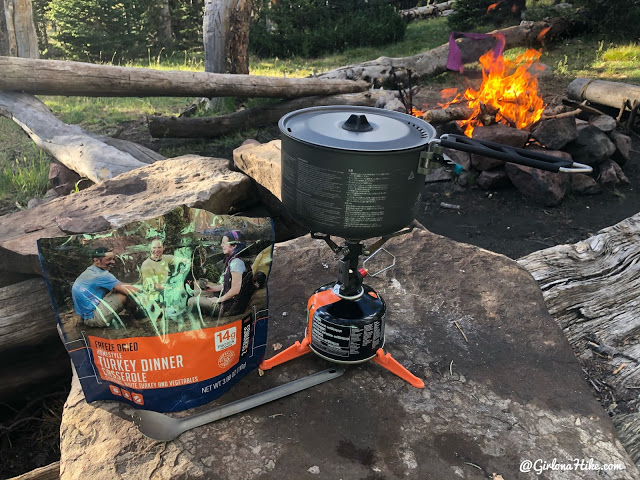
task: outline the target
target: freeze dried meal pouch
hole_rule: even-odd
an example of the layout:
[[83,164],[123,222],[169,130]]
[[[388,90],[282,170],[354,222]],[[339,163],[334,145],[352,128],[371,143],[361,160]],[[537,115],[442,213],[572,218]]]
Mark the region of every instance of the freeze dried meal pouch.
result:
[[222,216],[201,210],[182,207],[155,219],[135,222],[108,232],[39,239],[38,244],[40,259],[63,341],[72,359],[87,401],[118,400],[136,407],[163,412],[178,411],[201,405],[218,397],[259,364],[265,356],[268,309],[267,281],[272,261],[273,231],[271,219]]

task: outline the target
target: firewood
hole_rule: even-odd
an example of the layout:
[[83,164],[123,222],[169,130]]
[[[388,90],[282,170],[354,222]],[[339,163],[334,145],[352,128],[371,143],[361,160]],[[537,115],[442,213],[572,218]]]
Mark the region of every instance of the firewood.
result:
[[49,465],[35,469],[31,471],[10,479],[8,480],[58,480],[60,477],[60,460]]
[[474,110],[471,108],[463,106],[456,107],[450,107],[442,109],[429,110],[424,113],[423,119],[428,122],[434,124],[441,124],[456,120],[463,120],[469,118],[472,114]]

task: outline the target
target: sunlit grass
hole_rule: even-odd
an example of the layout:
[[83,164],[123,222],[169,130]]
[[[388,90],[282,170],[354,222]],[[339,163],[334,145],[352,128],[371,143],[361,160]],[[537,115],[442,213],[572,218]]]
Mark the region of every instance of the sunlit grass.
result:
[[170,97],[128,97],[124,98],[114,97],[79,97],[41,96],[40,98],[52,111],[62,121],[69,124],[78,124],[90,131],[104,133],[121,123],[129,121],[138,120],[142,117],[155,114],[166,115],[174,115],[182,111],[192,102],[194,98]]

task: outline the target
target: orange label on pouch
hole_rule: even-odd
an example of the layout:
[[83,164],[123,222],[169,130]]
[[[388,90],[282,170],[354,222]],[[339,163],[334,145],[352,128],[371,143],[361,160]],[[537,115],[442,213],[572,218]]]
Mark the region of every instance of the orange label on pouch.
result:
[[[126,387],[138,390],[174,387],[194,383],[215,377],[225,372],[239,359],[241,346],[241,320],[219,327],[168,334],[163,337],[135,337],[124,339],[108,339],[92,336],[88,337],[94,363],[101,379]],[[126,396],[123,390],[122,395]]]

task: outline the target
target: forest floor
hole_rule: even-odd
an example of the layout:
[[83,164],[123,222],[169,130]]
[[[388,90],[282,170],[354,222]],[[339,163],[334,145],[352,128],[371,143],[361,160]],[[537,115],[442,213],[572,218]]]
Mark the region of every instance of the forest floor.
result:
[[[425,184],[418,220],[429,230],[457,241],[474,245],[516,259],[535,251],[557,245],[577,242],[640,211],[640,138],[634,134],[632,157],[622,168],[632,184],[591,196],[578,196],[568,195],[558,207],[543,207],[524,197],[513,187],[492,191],[456,187],[452,182]],[[58,460],[60,455],[58,434],[62,408],[68,392],[69,378],[53,383],[47,391],[34,392],[27,400],[23,398],[10,405],[2,405],[0,417],[0,479],[11,477]],[[128,133],[122,136],[154,148],[163,142],[151,142],[142,119],[139,124],[125,126]],[[568,82],[558,81],[552,78],[541,84],[544,101],[549,102],[554,97],[563,96]],[[231,146],[224,149],[212,148],[205,142],[194,140],[192,153],[231,158]],[[269,128],[258,131],[257,139],[263,143],[277,137],[277,128]],[[443,202],[460,206],[458,210],[446,209],[439,205]],[[415,105],[420,107],[418,96]]]

